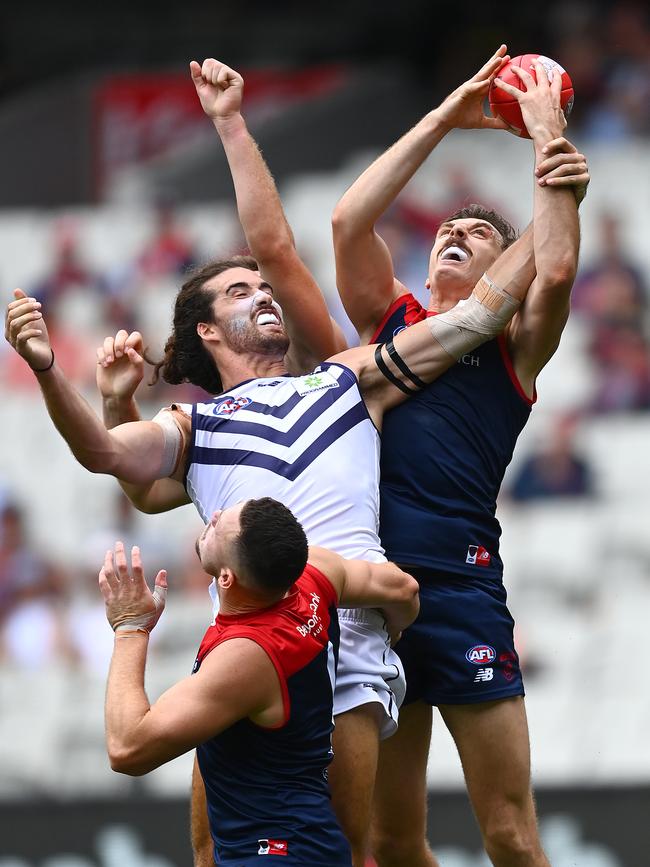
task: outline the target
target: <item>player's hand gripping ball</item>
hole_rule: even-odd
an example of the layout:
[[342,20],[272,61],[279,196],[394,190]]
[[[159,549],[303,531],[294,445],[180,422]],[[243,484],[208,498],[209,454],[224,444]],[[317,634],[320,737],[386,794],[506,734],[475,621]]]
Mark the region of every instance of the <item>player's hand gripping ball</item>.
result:
[[[574,91],[569,74],[555,61],[545,56],[536,54],[526,54],[513,57],[497,73],[498,77],[505,82],[512,85],[520,90],[525,90],[524,84],[512,70],[512,67],[517,66],[529,72],[536,81],[536,75],[532,62],[538,58],[544,66],[551,81],[553,68],[562,74],[561,106],[566,117],[570,114],[574,101]],[[493,115],[502,118],[514,132],[521,137],[530,138],[523,120],[519,104],[515,98],[492,83],[489,92],[489,103]]]

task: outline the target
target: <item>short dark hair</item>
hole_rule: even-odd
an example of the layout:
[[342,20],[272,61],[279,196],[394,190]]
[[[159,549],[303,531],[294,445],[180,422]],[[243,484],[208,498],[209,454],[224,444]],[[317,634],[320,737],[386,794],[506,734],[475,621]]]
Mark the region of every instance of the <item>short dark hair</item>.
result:
[[442,221],[444,223],[459,219],[479,219],[488,222],[496,228],[500,234],[503,240],[503,249],[507,248],[516,241],[519,236],[517,230],[500,214],[479,204],[472,203],[460,209],[453,214]]
[[256,260],[249,256],[234,256],[227,259],[215,260],[191,271],[178,293],[174,304],[173,330],[165,345],[163,359],[155,365],[151,385],[156,382],[161,374],[165,381],[172,384],[188,382],[198,386],[213,395],[220,393],[223,388],[221,377],[217,366],[205,347],[197,332],[197,325],[201,322],[213,322],[212,305],[215,297],[214,292],[205,290],[205,283],[226,270],[242,267],[256,272],[260,269]]
[[300,576],[307,564],[308,550],[308,541],[302,526],[290,510],[277,500],[266,497],[247,501],[240,512],[240,532],[235,542],[235,555],[242,577],[251,581],[260,589],[272,595],[283,595]]

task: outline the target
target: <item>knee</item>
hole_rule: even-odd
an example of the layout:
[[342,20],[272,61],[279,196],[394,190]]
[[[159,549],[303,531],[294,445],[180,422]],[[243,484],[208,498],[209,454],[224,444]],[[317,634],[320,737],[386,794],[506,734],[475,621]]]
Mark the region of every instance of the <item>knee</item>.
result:
[[506,812],[494,817],[483,831],[485,849],[494,863],[506,863],[526,867],[540,863],[542,851],[537,830],[536,823],[527,822],[515,813]]
[[426,860],[428,847],[422,835],[389,835],[372,831],[370,848],[371,853],[377,863],[378,867],[404,867],[404,865],[417,865],[430,862]]

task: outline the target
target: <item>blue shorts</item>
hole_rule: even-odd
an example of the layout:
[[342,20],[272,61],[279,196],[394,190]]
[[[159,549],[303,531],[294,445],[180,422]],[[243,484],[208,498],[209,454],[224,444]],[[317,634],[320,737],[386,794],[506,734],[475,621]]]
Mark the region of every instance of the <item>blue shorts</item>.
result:
[[420,567],[408,570],[420,583],[420,612],[415,622],[406,630],[394,649],[402,660],[407,683],[404,705],[419,700],[430,705],[480,703],[524,694],[519,659],[514,647],[513,633],[514,621],[506,605],[506,591],[500,579],[444,573]]

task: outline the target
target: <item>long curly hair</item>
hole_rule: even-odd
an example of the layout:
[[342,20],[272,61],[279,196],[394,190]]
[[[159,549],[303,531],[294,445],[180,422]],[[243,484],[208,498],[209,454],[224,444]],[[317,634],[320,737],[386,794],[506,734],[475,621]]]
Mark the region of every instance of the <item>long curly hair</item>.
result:
[[172,333],[165,343],[163,360],[155,364],[151,384],[155,384],[161,376],[169,384],[192,383],[212,394],[219,394],[223,389],[221,376],[217,366],[197,332],[197,325],[202,322],[214,322],[212,308],[215,292],[205,288],[206,282],[224,271],[235,268],[244,268],[255,271],[260,270],[257,262],[250,256],[235,256],[228,259],[216,260],[192,271],[178,293],[175,301]]

